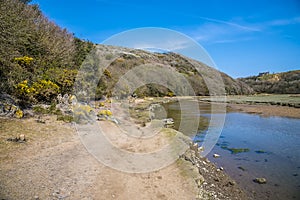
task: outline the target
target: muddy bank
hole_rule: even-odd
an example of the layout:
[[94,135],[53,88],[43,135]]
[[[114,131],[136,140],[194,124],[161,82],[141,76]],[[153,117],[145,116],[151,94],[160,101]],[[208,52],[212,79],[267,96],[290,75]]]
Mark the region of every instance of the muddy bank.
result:
[[300,109],[298,108],[284,106],[266,105],[259,105],[239,104],[235,104],[229,103],[231,104],[227,104],[229,109],[227,110],[230,112],[244,112],[248,113],[259,114],[263,116],[279,116],[283,117],[300,118]]

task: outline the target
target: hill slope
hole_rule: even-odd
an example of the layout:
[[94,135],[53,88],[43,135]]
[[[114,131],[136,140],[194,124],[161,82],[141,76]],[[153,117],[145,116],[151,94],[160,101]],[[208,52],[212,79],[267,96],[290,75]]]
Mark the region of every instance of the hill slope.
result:
[[271,74],[267,72],[265,73],[260,73],[260,74],[256,76],[252,76],[244,78],[239,78],[238,80],[245,83],[254,89],[255,92],[260,93],[265,93],[286,94],[299,94],[300,92],[300,70],[294,70],[296,71],[291,71],[279,73],[275,73]]
[[[37,5],[29,5],[19,0],[0,0],[0,17],[1,21],[0,26],[0,89],[1,93],[7,93],[19,99],[22,104],[37,102],[50,102],[59,94],[72,93],[75,79],[82,63],[91,50],[96,48],[94,44],[79,39],[75,37],[65,29],[63,29],[45,17]],[[96,97],[110,96],[115,84],[121,76],[134,67],[141,64],[146,63],[158,64],[168,66],[180,74],[188,80],[196,95],[209,95],[208,89],[206,83],[210,84],[217,88],[216,81],[216,70],[196,61],[174,53],[170,53],[162,54],[124,48],[106,46],[98,47],[102,51],[106,51],[108,57],[111,52],[117,49],[122,50],[123,54],[111,64],[98,84]],[[240,81],[233,79],[227,75],[220,72],[225,84],[225,89],[227,94],[248,94],[252,92],[252,89]],[[139,88],[135,92],[140,96],[158,96],[173,95],[170,90],[160,85],[150,84]],[[195,65],[200,68],[200,73],[195,69]]]
[[[104,74],[101,78],[98,85],[99,89],[96,96],[99,98],[103,95],[107,96],[111,96],[115,88],[117,82],[120,81],[120,78],[125,76],[136,67],[148,65],[144,70],[144,76],[151,76],[155,80],[158,75],[151,71],[151,67],[158,67],[157,70],[164,74],[160,79],[166,81],[169,87],[165,87],[160,84],[150,83],[137,88],[134,92],[138,97],[149,96],[169,96],[176,95],[181,96],[177,93],[180,90],[174,91],[170,88],[178,88],[184,84],[184,80],[187,80],[192,88],[193,92],[187,95],[210,95],[221,94],[220,90],[228,94],[250,94],[254,91],[250,87],[240,81],[234,79],[224,73],[218,71],[202,63],[178,54],[170,52],[168,53],[156,53],[140,50],[120,47],[99,45],[97,49],[109,59],[114,52],[121,52],[116,59],[113,59],[111,63],[103,73]],[[170,78],[170,73],[176,73],[184,79]],[[218,84],[217,77],[219,76],[224,83],[224,85]],[[85,71],[91,71],[90,77],[97,76],[94,74],[95,69]],[[139,75],[135,74],[129,82],[136,78],[134,76],[138,76],[143,77],[142,71]],[[159,67],[165,68],[161,71]],[[207,87],[209,83],[210,88]],[[125,96],[126,91],[123,92]],[[127,90],[124,87],[123,90]]]

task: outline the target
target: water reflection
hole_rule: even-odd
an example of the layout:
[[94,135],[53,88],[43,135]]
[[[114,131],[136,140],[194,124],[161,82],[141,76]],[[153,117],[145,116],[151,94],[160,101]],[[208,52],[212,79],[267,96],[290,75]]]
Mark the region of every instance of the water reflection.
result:
[[[224,167],[227,173],[231,176],[243,187],[257,199],[300,199],[300,128],[300,120],[280,117],[262,117],[258,115],[242,113],[226,113],[226,121],[223,130],[218,142],[207,157],[218,165]],[[197,137],[192,138],[201,145],[205,139],[211,113],[211,108],[210,104],[199,104],[200,113],[192,113],[186,116],[188,122],[192,124],[196,118],[200,118],[200,120]],[[177,102],[165,105],[168,117],[172,117],[175,122],[175,128],[178,128],[180,120],[180,110],[185,108],[180,108]],[[268,184],[260,185],[252,181],[257,177],[265,177]],[[222,156],[219,158],[212,158],[215,153]],[[185,132],[185,134],[192,136],[191,132]]]

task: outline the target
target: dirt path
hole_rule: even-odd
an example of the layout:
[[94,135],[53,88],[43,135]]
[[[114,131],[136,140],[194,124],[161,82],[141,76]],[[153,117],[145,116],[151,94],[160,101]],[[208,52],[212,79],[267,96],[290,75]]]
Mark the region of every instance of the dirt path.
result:
[[[196,196],[196,184],[189,179],[182,176],[181,172],[176,163],[164,169],[152,173],[138,174],[130,174],[117,171],[103,165],[87,152],[85,148],[81,143],[78,136],[71,125],[58,122],[51,117],[47,119],[45,124],[35,122],[34,119],[14,120],[1,119],[1,146],[0,197],[3,199],[34,199],[35,196],[41,199],[116,199],[124,200],[131,199],[194,199]],[[16,144],[9,142],[4,142],[7,138],[12,137],[22,132],[26,134],[28,141],[23,144]]]
[[[247,197],[229,177],[205,159],[196,159],[189,154],[183,157],[171,165],[162,169],[149,173],[127,173],[115,170],[105,166],[96,160],[86,149],[82,144],[78,135],[74,129],[74,125],[56,121],[55,116],[43,116],[44,123],[39,123],[34,118],[18,120],[14,119],[0,119],[0,148],[1,154],[0,159],[1,163],[0,168],[0,199],[10,200],[37,199],[55,199],[86,200],[90,199],[101,200],[113,199],[126,200],[138,200],[143,199],[147,200],[156,199],[168,200],[219,199],[246,199]],[[19,143],[6,141],[7,138],[14,137],[21,133],[25,134],[28,140],[24,143]],[[145,146],[137,145],[134,142],[123,147],[130,151],[135,151],[140,149]],[[101,122],[106,128],[113,129],[114,125],[110,122]],[[157,145],[163,144],[166,140],[158,139],[152,144]],[[118,145],[123,144],[115,137],[111,137]]]

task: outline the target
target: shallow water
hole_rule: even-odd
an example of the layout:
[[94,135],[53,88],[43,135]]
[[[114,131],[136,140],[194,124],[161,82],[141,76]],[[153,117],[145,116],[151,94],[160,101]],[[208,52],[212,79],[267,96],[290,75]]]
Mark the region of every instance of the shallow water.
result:
[[[225,123],[220,137],[217,143],[207,157],[218,166],[222,166],[229,175],[238,182],[239,185],[247,191],[256,199],[266,199],[279,200],[300,199],[300,119],[296,119],[279,117],[262,117],[258,115],[242,113],[227,113]],[[210,117],[208,104],[200,105],[201,115],[194,113],[193,117]],[[194,139],[201,144],[205,137],[205,126],[202,126]],[[179,109],[179,105],[173,103],[167,107],[169,117],[174,117],[175,108]],[[259,184],[252,181],[257,177],[263,177],[267,179],[267,184]],[[213,158],[214,153],[221,155],[219,158]],[[240,150],[245,152],[238,153]],[[174,119],[176,124],[176,116]]]

